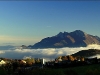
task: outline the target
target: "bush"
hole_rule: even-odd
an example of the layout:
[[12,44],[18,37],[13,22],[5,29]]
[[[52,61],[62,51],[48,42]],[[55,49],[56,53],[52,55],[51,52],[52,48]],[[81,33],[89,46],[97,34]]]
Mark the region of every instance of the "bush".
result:
[[65,73],[65,75],[78,75],[78,73],[73,70],[67,70],[63,73]]
[[86,74],[87,75],[100,75],[100,73],[97,69],[93,70],[91,70],[91,69],[87,71]]

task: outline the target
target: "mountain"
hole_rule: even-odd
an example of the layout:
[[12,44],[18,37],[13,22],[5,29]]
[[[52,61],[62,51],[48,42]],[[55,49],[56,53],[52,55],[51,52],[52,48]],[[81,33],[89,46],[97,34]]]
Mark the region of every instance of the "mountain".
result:
[[97,54],[100,55],[100,50],[96,49],[90,49],[88,50],[82,50],[74,54],[71,55],[73,56],[77,56],[75,57],[79,56],[84,57],[89,57],[97,55]]
[[86,33],[80,30],[76,30],[74,31],[69,33],[67,32],[61,32],[58,34],[54,36],[45,38],[43,39],[39,42],[33,45],[27,46],[30,48],[55,48],[70,47],[84,47],[90,44],[96,44],[100,45],[100,38],[98,36],[94,36]]
[[0,50],[10,50],[15,48],[15,46],[8,45],[6,46],[0,46]]

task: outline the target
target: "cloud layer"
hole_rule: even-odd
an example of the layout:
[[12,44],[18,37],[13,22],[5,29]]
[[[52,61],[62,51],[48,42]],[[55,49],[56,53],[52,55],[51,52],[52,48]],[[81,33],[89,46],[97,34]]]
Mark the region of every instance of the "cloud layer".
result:
[[[65,55],[69,55],[77,52],[81,50],[92,49],[100,49],[100,45],[90,45],[86,47],[69,48],[70,47],[60,48],[54,48],[40,49],[17,49],[19,48],[15,49],[10,49],[4,50],[0,50],[0,57],[10,58],[15,59],[21,59],[26,56],[30,56],[34,58],[43,58],[52,60],[53,59],[57,58],[59,56]],[[98,56],[99,58],[99,55]]]

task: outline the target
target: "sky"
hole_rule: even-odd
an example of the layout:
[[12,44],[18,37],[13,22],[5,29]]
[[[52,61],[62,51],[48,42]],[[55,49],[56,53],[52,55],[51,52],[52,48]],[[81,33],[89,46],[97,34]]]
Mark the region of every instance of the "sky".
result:
[[100,33],[99,29],[100,23],[100,1],[0,1],[0,45],[30,45],[30,44],[32,45],[38,42],[44,38],[49,37],[56,35],[60,32],[65,32],[63,31],[70,32],[77,30],[81,30],[87,33],[92,35],[96,35],[100,37]]

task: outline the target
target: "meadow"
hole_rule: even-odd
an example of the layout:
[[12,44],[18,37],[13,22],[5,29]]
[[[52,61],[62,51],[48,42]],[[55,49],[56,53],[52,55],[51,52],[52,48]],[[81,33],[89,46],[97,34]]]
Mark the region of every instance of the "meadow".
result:
[[61,68],[45,68],[41,69],[35,68],[37,69],[27,70],[21,71],[20,68],[15,72],[14,73],[12,69],[6,70],[2,67],[0,67],[0,75],[100,75],[100,64],[93,64],[91,65],[79,66],[75,67]]

